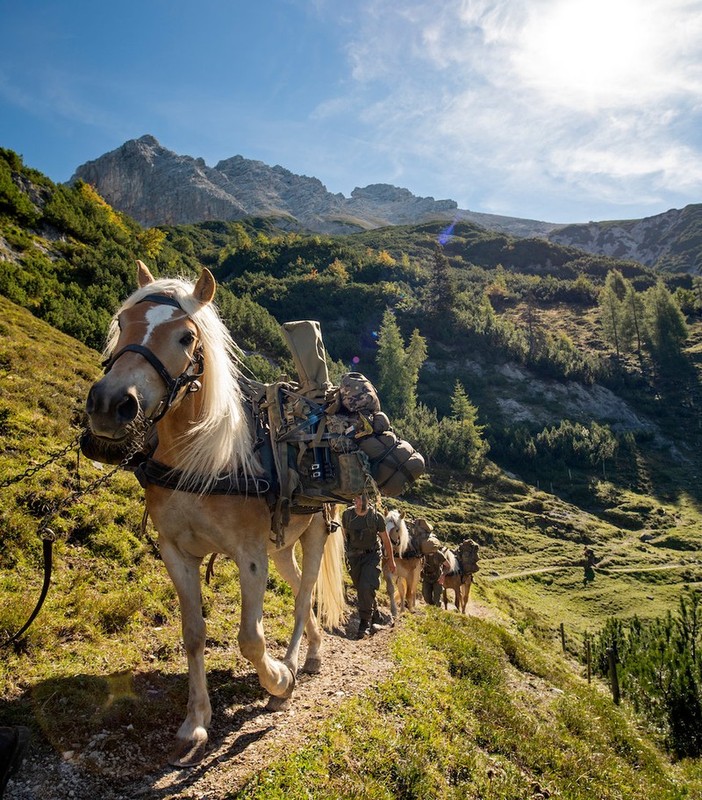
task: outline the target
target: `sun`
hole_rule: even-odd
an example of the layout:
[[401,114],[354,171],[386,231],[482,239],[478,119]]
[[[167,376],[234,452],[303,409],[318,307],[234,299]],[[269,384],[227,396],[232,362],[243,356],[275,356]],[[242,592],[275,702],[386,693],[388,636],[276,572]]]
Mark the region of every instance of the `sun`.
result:
[[638,94],[641,81],[650,80],[653,76],[656,48],[654,4],[633,0],[557,0],[551,3],[540,5],[519,35],[513,61],[523,81],[559,102],[603,105],[625,101],[628,93]]

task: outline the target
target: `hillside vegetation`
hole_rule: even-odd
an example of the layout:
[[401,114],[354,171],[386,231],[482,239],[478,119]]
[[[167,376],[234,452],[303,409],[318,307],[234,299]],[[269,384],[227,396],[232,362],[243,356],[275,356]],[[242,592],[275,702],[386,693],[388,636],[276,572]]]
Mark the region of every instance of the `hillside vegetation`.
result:
[[[100,372],[98,352],[111,311],[133,289],[134,261],[140,256],[158,273],[194,275],[209,265],[220,283],[219,304],[253,370],[263,379],[291,366],[277,322],[313,316],[322,321],[328,352],[339,368],[354,366],[377,380],[377,334],[389,309],[407,341],[416,328],[428,344],[428,357],[419,375],[417,401],[438,418],[450,418],[453,387],[458,380],[475,406],[488,453],[477,469],[461,469],[433,458],[427,475],[396,503],[412,516],[427,516],[447,544],[472,536],[482,547],[474,593],[503,623],[466,620],[430,608],[399,630],[395,647],[399,674],[342,710],[318,741],[260,776],[245,796],[304,796],[298,776],[332,775],[340,796],[350,773],[370,773],[374,794],[352,787],[351,796],[407,796],[533,797],[536,783],[562,797],[701,797],[699,763],[674,764],[660,750],[665,737],[581,679],[585,636],[600,631],[611,617],[661,618],[702,585],[700,489],[699,375],[700,325],[694,285],[689,276],[667,276],[666,290],[686,309],[686,337],[678,351],[615,351],[602,328],[599,298],[614,269],[640,293],[657,288],[657,275],[639,265],[596,258],[538,241],[520,241],[457,224],[439,252],[440,224],[331,238],[279,233],[264,221],[145,230],[108,207],[86,186],[56,187],[6,150],[0,162],[0,320],[0,424],[4,441],[0,481],[22,473],[77,437],[86,390]],[[126,719],[139,730],[176,723],[186,690],[174,589],[140,529],[142,493],[131,475],[121,472],[50,521],[58,537],[52,589],[41,617],[1,663],[3,719],[34,719],[63,750],[81,737],[74,719],[102,675],[155,670],[174,677],[171,696],[154,699],[156,707],[122,709],[126,717],[78,714],[87,736],[104,727],[119,730]],[[5,488],[0,497],[0,635],[16,631],[33,605],[41,584],[41,544],[35,532],[48,510],[77,487],[74,453]],[[226,564],[214,588],[205,586],[210,669],[246,674],[248,667],[238,654],[230,615],[238,594],[235,566]],[[277,643],[286,639],[292,597],[273,573],[267,603],[267,634]],[[448,260],[451,318],[437,316],[437,251]],[[375,719],[370,740],[392,744],[383,761],[354,732]],[[586,544],[602,559],[590,578],[579,564]],[[81,487],[105,474],[82,459]],[[566,653],[561,655],[560,624],[564,624]]]

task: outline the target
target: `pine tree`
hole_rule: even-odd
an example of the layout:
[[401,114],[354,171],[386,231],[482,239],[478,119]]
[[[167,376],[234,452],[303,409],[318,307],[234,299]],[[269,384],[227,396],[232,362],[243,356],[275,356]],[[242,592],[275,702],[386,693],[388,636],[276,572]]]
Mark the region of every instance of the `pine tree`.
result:
[[622,345],[622,302],[626,292],[626,288],[623,284],[624,278],[618,270],[612,270],[608,274],[603,288],[600,293],[598,301],[601,324],[605,338],[614,346],[618,359],[621,355]]
[[453,318],[456,298],[455,288],[450,273],[450,265],[441,245],[436,244],[434,252],[433,272],[429,290],[429,309],[433,316],[446,324]]
[[686,321],[675,299],[662,280],[659,280],[656,285],[647,291],[644,298],[644,307],[646,330],[646,335],[652,355],[659,367],[673,366],[682,356],[682,346],[687,338],[688,332]]
[[477,422],[478,414],[477,410],[470,400],[462,384],[458,380],[455,385],[451,400],[451,415],[442,419],[439,425],[440,431],[439,450],[440,456],[446,463],[457,468],[475,472],[482,464],[490,446],[482,437],[484,427]]
[[406,416],[416,405],[416,388],[418,381],[419,372],[427,356],[426,341],[415,328],[406,350],[396,318],[391,310],[387,310],[384,314],[378,337],[378,350],[376,361],[378,372],[378,390],[381,395],[384,409],[392,416]]

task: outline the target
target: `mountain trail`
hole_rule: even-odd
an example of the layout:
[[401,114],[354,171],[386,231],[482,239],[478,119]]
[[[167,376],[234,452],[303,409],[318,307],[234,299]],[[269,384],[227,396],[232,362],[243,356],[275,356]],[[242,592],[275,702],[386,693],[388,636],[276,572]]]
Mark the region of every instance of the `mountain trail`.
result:
[[[307,744],[342,702],[389,678],[394,668],[390,648],[395,629],[388,625],[375,627],[373,635],[360,641],[349,638],[357,629],[358,619],[354,613],[343,630],[325,634],[322,672],[317,675],[300,674],[292,704],[288,710],[272,713],[265,711],[265,699],[228,706],[218,704],[216,693],[212,693],[213,713],[208,751],[202,763],[191,769],[177,769],[165,763],[175,730],[162,730],[157,738],[126,732],[117,725],[94,736],[84,751],[59,752],[46,740],[35,736],[20,772],[7,786],[3,800],[169,800],[183,799],[218,800],[229,797],[249,779],[281,757]],[[491,610],[470,599],[469,606],[471,616],[490,616]],[[416,613],[424,613],[423,603],[419,602]],[[400,617],[396,627],[401,628],[403,621]]]

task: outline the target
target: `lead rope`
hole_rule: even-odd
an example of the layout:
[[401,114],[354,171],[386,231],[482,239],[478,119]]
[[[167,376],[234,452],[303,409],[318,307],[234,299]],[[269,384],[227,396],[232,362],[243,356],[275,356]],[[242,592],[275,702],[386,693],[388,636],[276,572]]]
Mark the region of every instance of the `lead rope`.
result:
[[[107,473],[85,486],[85,488],[74,491],[61,500],[54,503],[40,522],[37,532],[42,537],[43,563],[43,583],[39,598],[34,609],[21,629],[0,644],[0,650],[15,642],[25,633],[39,613],[47,596],[52,572],[53,544],[56,539],[56,535],[49,524],[59,511],[78,501],[82,497],[96,489],[108,481],[121,469],[125,468],[133,456],[142,449],[149,425],[120,463]],[[40,469],[52,463],[70,451],[80,441],[80,436],[62,450],[41,464],[26,470],[22,474],[6,480],[0,484],[3,488],[32,475]]]

